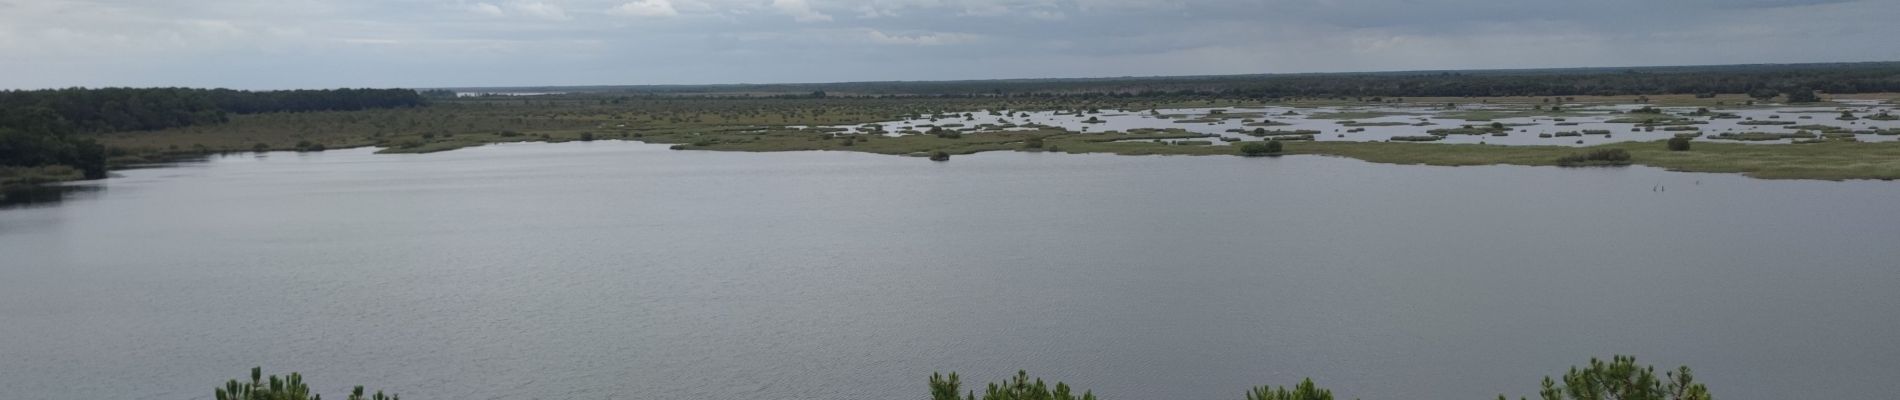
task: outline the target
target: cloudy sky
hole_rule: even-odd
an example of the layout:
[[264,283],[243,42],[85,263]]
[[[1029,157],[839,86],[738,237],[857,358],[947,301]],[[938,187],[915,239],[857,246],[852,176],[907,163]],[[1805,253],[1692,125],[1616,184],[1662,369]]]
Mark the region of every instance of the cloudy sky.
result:
[[0,0],[0,89],[82,86],[208,86],[259,89],[350,86],[403,87],[861,81],[1451,69],[1900,60],[1900,0],[669,0]]

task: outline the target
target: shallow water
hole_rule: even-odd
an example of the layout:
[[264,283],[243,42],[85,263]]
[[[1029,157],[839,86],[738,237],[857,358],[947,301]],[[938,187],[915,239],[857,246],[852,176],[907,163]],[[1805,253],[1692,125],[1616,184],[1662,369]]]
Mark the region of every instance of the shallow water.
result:
[[[1249,141],[1264,140],[1234,130],[1315,130],[1314,141],[1385,141],[1397,136],[1428,136],[1427,130],[1504,123],[1512,128],[1504,135],[1449,135],[1433,143],[1482,143],[1500,145],[1547,145],[1584,146],[1627,141],[1651,141],[1669,139],[1677,133],[1700,133],[1698,140],[1736,141],[1711,138],[1720,133],[1793,133],[1799,130],[1777,125],[1744,125],[1744,121],[1791,121],[1795,126],[1827,125],[1861,132],[1900,128],[1900,120],[1837,120],[1842,110],[1861,116],[1895,112],[1892,105],[1876,102],[1853,102],[1835,106],[1710,107],[1712,113],[1734,114],[1736,118],[1693,117],[1697,131],[1683,132],[1654,129],[1642,130],[1640,124],[1607,122],[1630,115],[1624,113],[1647,105],[1637,104],[1583,106],[1571,104],[1561,105],[1578,114],[1561,117],[1515,117],[1476,121],[1452,118],[1448,113],[1510,109],[1500,105],[1468,104],[1455,109],[1408,106],[1255,107],[1140,110],[1101,110],[1095,113],[1071,113],[1059,111],[1031,111],[979,110],[955,115],[925,116],[870,124],[829,126],[850,133],[872,133],[898,137],[906,131],[927,132],[931,126],[954,125],[947,128],[969,132],[1029,129],[1030,123],[1082,132],[1128,131],[1138,129],[1181,129],[1215,138],[1223,137]],[[1869,142],[1896,141],[1900,135],[1854,134],[1856,140]],[[1327,118],[1326,113],[1372,113],[1389,115],[1364,118]],[[1698,107],[1657,107],[1668,114],[1687,115],[1696,112]],[[1608,130],[1608,135],[1556,136],[1560,132],[1579,132],[1587,130]],[[1384,123],[1388,126],[1347,126],[1344,122]],[[1788,144],[1790,139],[1767,141],[1747,141],[1741,143]],[[1269,120],[1283,125],[1251,126],[1246,123]],[[1212,116],[1220,121],[1184,123]],[[1212,145],[1227,145],[1217,139]]]
[[1731,175],[1673,173],[1650,168],[1420,167],[1310,156],[1268,158],[984,153],[937,164],[915,158],[837,152],[743,153],[669,151],[662,145],[604,142],[488,146],[427,155],[373,155],[367,149],[223,157],[166,168],[131,170],[71,196],[0,209],[0,394],[21,399],[208,399],[214,386],[259,364],[272,372],[301,371],[325,395],[338,396],[357,383],[418,398],[870,399],[923,398],[932,371],[959,371],[972,383],[999,379],[1021,368],[1117,399],[1238,399],[1251,384],[1291,384],[1307,376],[1351,399],[1534,397],[1539,379],[1596,356],[1631,354],[1666,368],[1687,363],[1724,399],[1881,398],[1900,371],[1900,269],[1898,183],[1766,181]]

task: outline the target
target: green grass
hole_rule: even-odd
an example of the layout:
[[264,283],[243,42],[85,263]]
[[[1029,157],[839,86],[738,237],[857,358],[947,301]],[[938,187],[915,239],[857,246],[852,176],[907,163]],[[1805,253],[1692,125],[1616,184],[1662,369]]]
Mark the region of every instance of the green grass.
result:
[[28,167],[0,166],[0,191],[8,188],[50,183],[79,180],[84,178],[83,171],[64,165],[50,165],[48,166]]

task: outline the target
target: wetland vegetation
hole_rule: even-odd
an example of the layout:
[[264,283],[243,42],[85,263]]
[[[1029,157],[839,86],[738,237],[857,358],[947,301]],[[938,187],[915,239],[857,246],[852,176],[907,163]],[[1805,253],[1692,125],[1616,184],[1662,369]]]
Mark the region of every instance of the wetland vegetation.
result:
[[[1255,154],[1243,143],[1271,139],[1282,149],[1271,153],[1337,156],[1379,162],[1437,165],[1566,165],[1586,142],[1596,151],[1623,149],[1630,158],[1616,162],[1691,171],[1744,173],[1759,178],[1900,179],[1900,144],[1875,139],[1900,131],[1889,124],[1896,89],[1888,78],[1900,75],[1900,63],[1793,65],[1497,72],[1340,74],[1073,80],[873,83],[730,87],[588,87],[548,95],[456,97],[446,90],[362,89],[249,92],[218,89],[74,89],[0,92],[0,184],[17,185],[103,177],[107,168],[215,153],[258,151],[305,151],[374,146],[388,153],[428,153],[501,142],[627,140],[669,144],[680,150],[751,151],[852,151],[934,158],[988,151],[1178,155]],[[1830,126],[1779,119],[1768,93],[1816,93],[1824,105],[1858,105],[1852,110],[1819,109],[1798,111],[1867,116],[1837,121],[1866,127]],[[1707,140],[1827,144],[1823,146],[1727,146],[1711,142],[1692,152],[1665,153],[1667,136],[1616,137],[1609,129],[1529,132],[1551,126],[1580,124],[1617,124],[1637,133],[1689,133]],[[1113,129],[1118,118],[1137,117],[1169,122],[1179,127]],[[1791,132],[1707,131],[1712,121],[1765,128],[1795,128]],[[1491,82],[1486,90],[1467,89],[1472,82]],[[1643,137],[1655,143],[1610,143]],[[1237,127],[1213,133],[1202,126]],[[1525,143],[1516,135],[1552,141]]]

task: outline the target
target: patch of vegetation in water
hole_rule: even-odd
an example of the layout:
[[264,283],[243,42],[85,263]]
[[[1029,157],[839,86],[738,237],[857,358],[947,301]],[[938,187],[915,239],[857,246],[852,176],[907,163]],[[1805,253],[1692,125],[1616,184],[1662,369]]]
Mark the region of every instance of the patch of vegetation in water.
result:
[[1815,124],[1808,124],[1806,125],[1785,125],[1784,128],[1802,130],[1810,130],[1824,132],[1846,132],[1851,130],[1847,128],[1835,126]]
[[1406,115],[1422,115],[1417,113],[1389,111],[1338,111],[1334,112],[1318,112],[1307,116],[1308,119],[1341,120],[1348,120],[1369,119],[1382,117]]
[[1258,137],[1285,136],[1310,136],[1322,133],[1321,131],[1315,130],[1270,130],[1262,128],[1258,128],[1246,132],[1247,135]]
[[1658,114],[1641,113],[1637,114],[1627,114],[1624,116],[1603,121],[1607,123],[1638,124],[1660,125],[1667,124],[1676,124],[1691,123],[1694,122],[1684,117],[1665,114]]
[[1779,133],[1757,132],[1743,132],[1739,133],[1729,132],[1720,133],[1707,137],[1711,139],[1743,141],[1774,141],[1788,139],[1810,139],[1818,137],[1814,134],[1803,131],[1799,132]]
[[1364,122],[1348,120],[1338,121],[1338,124],[1348,127],[1371,127],[1394,126],[1408,126],[1413,123],[1393,121],[1373,122]]
[[1455,135],[1483,135],[1495,132],[1508,131],[1505,125],[1495,123],[1491,125],[1468,125],[1455,128],[1441,128],[1428,130],[1427,133],[1440,136]]
[[1595,149],[1584,153],[1567,155],[1557,159],[1556,164],[1565,167],[1600,166],[1618,166],[1631,164],[1631,154],[1626,150],[1618,148]]

